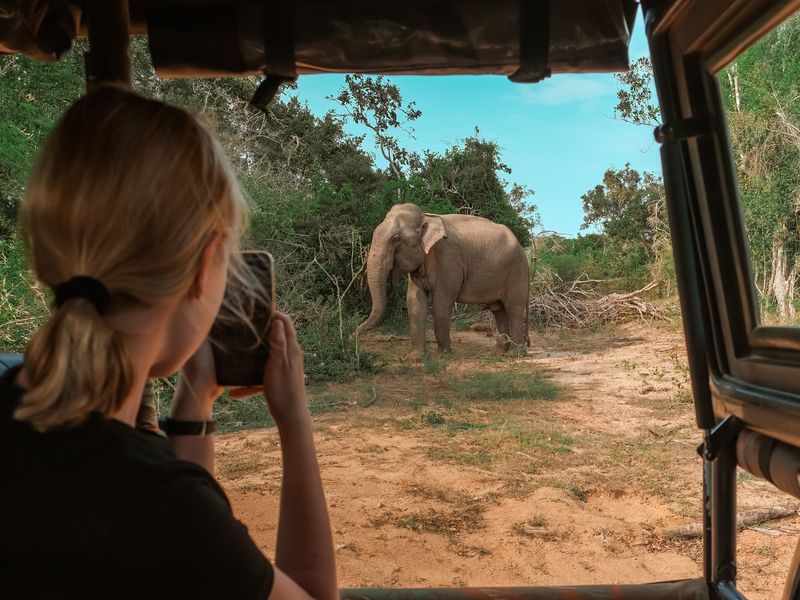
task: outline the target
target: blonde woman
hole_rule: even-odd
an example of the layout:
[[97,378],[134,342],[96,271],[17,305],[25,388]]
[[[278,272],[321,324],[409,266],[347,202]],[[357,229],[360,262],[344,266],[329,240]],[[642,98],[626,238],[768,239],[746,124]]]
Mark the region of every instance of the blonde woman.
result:
[[[303,360],[291,322],[279,314],[270,333],[271,356],[264,372],[264,396],[278,426],[284,466],[274,568],[233,515],[226,496],[213,477],[213,402],[221,392],[214,380],[211,352],[205,339],[222,301],[228,275],[240,272],[233,259],[247,211],[219,145],[186,111],[118,89],[108,87],[79,100],[63,117],[44,146],[21,209],[22,232],[36,277],[55,292],[51,317],[30,341],[22,367],[6,373],[0,384],[0,598],[214,598],[227,599],[336,598],[337,591],[330,526],[315,454],[303,380]],[[133,427],[147,378],[167,376],[182,368],[166,440]]]

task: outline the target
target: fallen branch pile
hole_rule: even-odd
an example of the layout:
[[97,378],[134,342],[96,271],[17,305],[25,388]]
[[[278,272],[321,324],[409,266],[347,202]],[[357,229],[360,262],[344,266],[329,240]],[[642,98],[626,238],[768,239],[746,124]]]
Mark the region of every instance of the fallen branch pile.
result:
[[597,284],[604,282],[583,278],[570,282],[563,282],[558,276],[537,280],[538,294],[532,296],[529,302],[529,314],[532,321],[546,327],[556,327],[568,329],[581,329],[611,323],[619,323],[638,317],[644,320],[670,320],[654,305],[638,296],[655,288],[658,284],[654,281],[638,290],[623,294],[616,293],[601,295],[597,290]]

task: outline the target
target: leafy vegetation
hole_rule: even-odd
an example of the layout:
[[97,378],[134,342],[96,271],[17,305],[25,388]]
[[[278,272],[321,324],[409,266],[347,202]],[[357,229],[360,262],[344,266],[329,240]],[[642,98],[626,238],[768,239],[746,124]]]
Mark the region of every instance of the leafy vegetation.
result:
[[[795,323],[796,317],[795,289],[800,272],[800,184],[800,102],[800,14],[795,14],[744,53],[720,73],[720,82],[727,111],[733,158],[737,168],[739,189],[746,230],[749,238],[754,281],[761,303],[762,314],[768,319],[776,318],[785,323]],[[625,74],[618,77],[622,87],[618,93],[617,115],[623,120],[642,125],[654,125],[659,113],[652,103],[652,70],[648,59],[641,59]]]
[[[274,101],[265,115],[248,106],[256,81],[228,78],[162,81],[157,78],[150,63],[145,39],[135,39],[131,47],[134,82],[139,91],[192,109],[216,131],[252,204],[251,228],[243,242],[244,247],[269,249],[275,256],[279,308],[293,316],[305,349],[309,382],[337,381],[381,369],[375,356],[359,350],[350,335],[370,307],[362,269],[373,230],[391,206],[400,201],[416,202],[427,212],[461,212],[484,216],[508,225],[527,245],[536,210],[529,202],[531,191],[502,179],[509,174],[496,143],[471,134],[441,154],[427,150],[422,157],[404,147],[414,121],[424,118],[422,110],[402,97],[398,88],[382,77],[348,76],[340,93],[331,100],[336,109],[319,116],[289,93]],[[15,212],[38,148],[60,115],[84,90],[83,49],[80,44],[56,64],[39,63],[23,57],[0,58],[0,100],[7,109],[0,120],[0,276],[3,282],[0,309],[0,344],[5,351],[23,352],[27,339],[47,314],[47,295],[35,287],[26,271],[24,253],[16,234]],[[395,308],[389,312],[397,321],[404,307],[402,283],[394,289]],[[352,135],[347,123],[364,128],[365,135]]]
[[555,400],[559,394],[559,389],[541,374],[537,372],[477,372],[464,379],[455,380],[450,383],[455,395],[465,400],[494,400],[534,399]]
[[720,79],[728,110],[734,160],[737,166],[743,211],[750,244],[755,282],[764,307],[775,311],[785,321],[793,321],[795,317],[794,293],[800,267],[800,239],[797,234],[800,220],[800,106],[797,101],[800,96],[800,14],[796,14],[751,48],[725,70]]

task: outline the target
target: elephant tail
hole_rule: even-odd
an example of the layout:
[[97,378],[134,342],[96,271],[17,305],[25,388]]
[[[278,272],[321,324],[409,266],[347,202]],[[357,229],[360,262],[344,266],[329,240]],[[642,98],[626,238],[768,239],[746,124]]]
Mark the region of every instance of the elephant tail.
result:
[[529,334],[529,318],[530,302],[528,297],[525,306],[524,333],[525,335],[526,347],[531,348],[531,342]]

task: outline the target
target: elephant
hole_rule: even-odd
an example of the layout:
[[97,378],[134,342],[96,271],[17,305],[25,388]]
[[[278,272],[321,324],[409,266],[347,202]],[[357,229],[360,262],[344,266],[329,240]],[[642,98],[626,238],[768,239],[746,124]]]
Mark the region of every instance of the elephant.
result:
[[458,214],[433,215],[425,213],[415,204],[404,203],[393,206],[373,233],[372,242],[367,261],[367,279],[372,301],[371,314],[357,327],[356,334],[378,326],[386,313],[388,279],[408,273],[407,307],[409,316],[412,353],[423,354],[425,349],[425,327],[429,294],[432,303],[435,334],[439,352],[451,352],[450,323],[454,303],[485,305],[494,315],[499,335],[497,344],[499,352],[507,352],[512,343],[520,349],[527,340],[527,320],[529,289],[529,267],[526,255],[514,234],[508,228],[481,217]]

